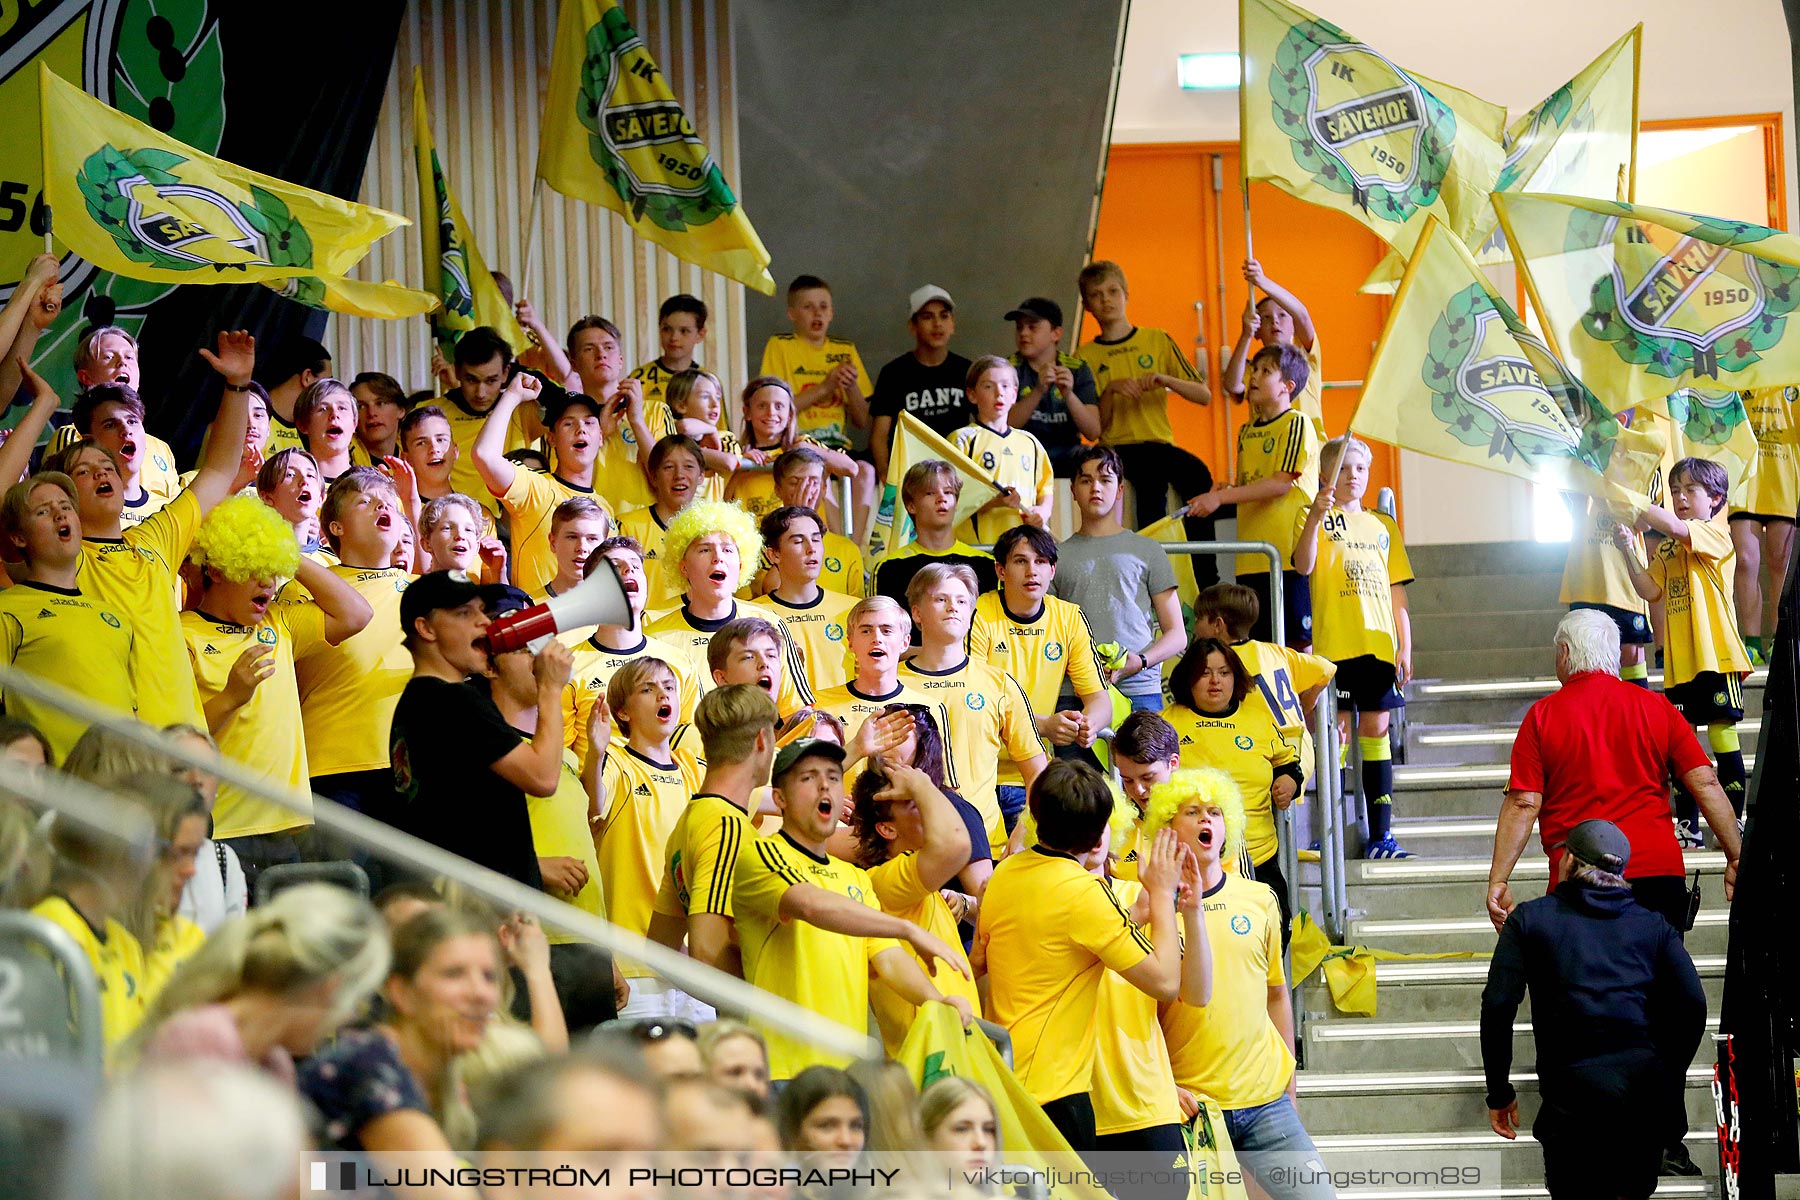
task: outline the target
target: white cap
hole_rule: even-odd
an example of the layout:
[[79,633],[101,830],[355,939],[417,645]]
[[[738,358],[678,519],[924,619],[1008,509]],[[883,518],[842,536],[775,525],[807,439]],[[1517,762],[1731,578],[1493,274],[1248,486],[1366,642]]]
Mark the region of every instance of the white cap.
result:
[[954,303],[949,293],[937,285],[927,284],[913,291],[910,297],[909,320],[916,315],[929,303],[935,300],[942,302],[953,311]]

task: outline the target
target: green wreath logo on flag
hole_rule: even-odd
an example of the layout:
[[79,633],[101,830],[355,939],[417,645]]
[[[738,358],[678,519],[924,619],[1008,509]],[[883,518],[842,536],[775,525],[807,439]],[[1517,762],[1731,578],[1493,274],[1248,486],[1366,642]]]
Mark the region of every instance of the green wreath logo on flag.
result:
[[[171,152],[153,148],[123,150],[106,144],[87,158],[76,180],[91,217],[111,235],[123,253],[134,261],[170,270],[234,269],[188,248],[210,241],[222,241],[251,256],[244,266],[312,266],[313,250],[310,235],[278,196],[252,186],[252,203],[238,203],[212,189],[183,180],[175,170],[189,160]],[[161,206],[146,207],[141,192],[148,187],[158,198],[179,201],[180,215]]]
[[[1579,111],[1573,110],[1573,90],[1569,84],[1565,84],[1532,112],[1529,126],[1517,140],[1506,139],[1503,144],[1507,152],[1494,191],[1508,191],[1524,181],[1521,162],[1534,149],[1540,138],[1559,136],[1566,124],[1573,133],[1586,134],[1593,130],[1595,118],[1591,105],[1585,102]],[[1585,137],[1573,138],[1576,156],[1585,156]]]
[[434,321],[441,327],[447,326],[443,318],[453,316],[465,319],[455,327],[464,330],[473,326],[474,299],[466,248],[458,236],[450,205],[450,197],[435,147],[431,152],[431,164],[439,230],[442,310]]
[[720,170],[699,139],[689,119],[661,81],[661,73],[623,11],[611,7],[587,33],[587,54],[582,66],[578,117],[589,136],[589,152],[636,221],[646,216],[659,227],[676,232],[709,223],[736,208],[737,200]]
[[1454,113],[1396,65],[1326,21],[1315,19],[1292,26],[1277,53],[1269,84],[1275,119],[1290,140],[1295,161],[1322,186],[1349,197],[1367,214],[1399,224],[1436,202],[1450,163],[1458,126]]
[[1800,268],[1732,252],[1732,247],[1751,245],[1772,235],[1772,230],[1749,223],[1692,216],[1696,226],[1686,235],[1618,215],[1580,210],[1571,212],[1565,236],[1565,251],[1580,252],[1604,248],[1612,250],[1611,268],[1594,282],[1579,326],[1591,338],[1610,345],[1621,360],[1669,379],[1689,374],[1715,379],[1747,369],[1786,335],[1787,318],[1800,304]]
[[1672,393],[1665,399],[1671,419],[1681,427],[1688,443],[1721,447],[1730,441],[1735,430],[1750,420],[1741,393],[1734,390],[1717,390],[1697,388],[1683,388]]

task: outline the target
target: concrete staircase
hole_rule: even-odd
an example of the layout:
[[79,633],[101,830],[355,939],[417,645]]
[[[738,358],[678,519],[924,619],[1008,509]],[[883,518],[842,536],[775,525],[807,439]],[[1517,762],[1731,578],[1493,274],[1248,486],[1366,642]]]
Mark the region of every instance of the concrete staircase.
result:
[[[1495,936],[1484,909],[1485,882],[1513,733],[1532,702],[1555,688],[1550,640],[1562,610],[1556,606],[1562,547],[1514,546],[1420,547],[1412,556],[1420,581],[1411,587],[1417,680],[1409,686],[1404,762],[1396,768],[1396,835],[1412,859],[1349,864],[1352,942],[1407,953],[1478,952],[1484,958],[1379,963],[1377,1015],[1366,1019],[1337,1013],[1319,973],[1300,984],[1307,1018],[1299,1092],[1302,1117],[1333,1171],[1389,1173],[1352,1180],[1338,1191],[1344,1199],[1544,1196],[1541,1153],[1526,1131],[1512,1144],[1494,1136],[1487,1124],[1479,1042],[1480,997]],[[1687,941],[1715,1014],[1723,982],[1728,916],[1722,889],[1723,858],[1712,851],[1691,851],[1686,864],[1701,873],[1706,902]],[[1663,1179],[1658,1196],[1710,1195],[1718,1188],[1711,1083],[1714,1048],[1709,1038],[1702,1045],[1688,1074],[1689,1149],[1704,1178]],[[1535,1115],[1538,1101],[1528,1005],[1516,1024],[1513,1075],[1525,1131]],[[1520,900],[1543,894],[1549,867],[1535,834],[1512,879]],[[1763,671],[1746,683],[1745,751],[1752,756],[1761,712]],[[1309,906],[1316,904],[1317,867],[1302,868]]]

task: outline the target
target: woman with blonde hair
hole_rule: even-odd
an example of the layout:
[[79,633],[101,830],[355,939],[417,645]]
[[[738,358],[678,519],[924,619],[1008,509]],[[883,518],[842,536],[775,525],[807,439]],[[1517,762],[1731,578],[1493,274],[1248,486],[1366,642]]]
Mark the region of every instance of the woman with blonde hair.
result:
[[857,464],[846,454],[800,433],[797,408],[790,385],[778,377],[765,375],[751,379],[742,392],[741,458],[748,465],[733,473],[726,496],[740,504],[758,520],[779,506],[771,472],[754,468],[771,464],[786,451],[802,446],[818,454],[825,462],[828,474],[834,477],[856,476]]
[[265,904],[223,923],[197,954],[183,964],[156,999],[135,1042],[143,1061],[215,1058],[254,1064],[290,1085],[295,1081],[294,1059],[306,1057],[361,1008],[386,976],[390,954],[385,928],[373,907],[347,890],[321,884],[306,884],[282,891]]
[[987,1090],[972,1080],[953,1075],[940,1077],[927,1086],[919,1096],[918,1110],[924,1148],[948,1157],[947,1165],[965,1177],[977,1177],[1001,1164],[1001,1129],[996,1106]]
[[715,1084],[750,1094],[765,1102],[771,1098],[767,1042],[757,1030],[742,1022],[726,1017],[700,1026],[697,1036],[699,1048],[709,1076]]

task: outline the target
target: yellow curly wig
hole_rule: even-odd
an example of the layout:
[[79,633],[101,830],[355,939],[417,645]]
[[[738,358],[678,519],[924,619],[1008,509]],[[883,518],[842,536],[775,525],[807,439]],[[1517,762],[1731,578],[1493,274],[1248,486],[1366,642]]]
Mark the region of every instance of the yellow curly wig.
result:
[[1183,805],[1197,800],[1205,804],[1216,804],[1224,815],[1225,839],[1220,851],[1220,861],[1229,861],[1243,846],[1247,816],[1239,788],[1229,775],[1215,768],[1178,769],[1169,780],[1153,787],[1142,823],[1142,845],[1148,845],[1160,830],[1166,827]]
[[679,574],[679,565],[693,541],[709,534],[721,532],[729,536],[736,545],[739,555],[739,578],[731,589],[734,593],[747,583],[758,566],[763,544],[755,518],[736,503],[700,500],[691,504],[676,516],[665,531],[663,560],[666,570]]
[[240,583],[272,577],[292,577],[297,569],[300,553],[293,529],[278,512],[254,496],[235,496],[222,501],[206,518],[194,539],[191,557],[199,564],[217,572],[227,580]]

